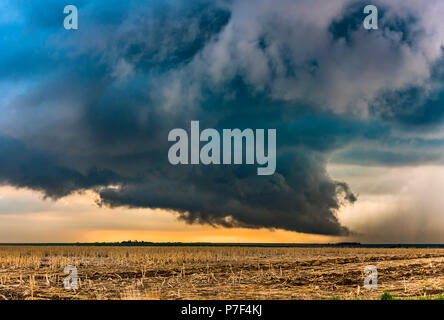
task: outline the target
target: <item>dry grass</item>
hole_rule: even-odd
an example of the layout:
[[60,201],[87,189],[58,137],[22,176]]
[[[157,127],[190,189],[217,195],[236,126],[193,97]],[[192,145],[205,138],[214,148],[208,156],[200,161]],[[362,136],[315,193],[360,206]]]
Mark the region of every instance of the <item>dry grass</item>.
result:
[[[404,298],[438,294],[444,292],[444,249],[377,249],[333,248],[264,248],[242,247],[80,247],[66,246],[30,247],[1,246],[0,251],[0,299],[328,299],[332,297],[343,299],[376,299],[386,290],[395,296]],[[377,265],[379,276],[378,281],[379,287],[375,290],[363,289],[364,269],[368,264]],[[78,270],[80,288],[76,290],[64,289],[63,282],[65,276],[63,270],[66,265],[75,265]]]

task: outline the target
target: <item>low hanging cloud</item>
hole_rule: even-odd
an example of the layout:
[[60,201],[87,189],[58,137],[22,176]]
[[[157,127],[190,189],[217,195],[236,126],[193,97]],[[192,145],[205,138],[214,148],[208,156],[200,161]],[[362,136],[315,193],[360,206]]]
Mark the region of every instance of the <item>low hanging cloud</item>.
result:
[[[363,2],[341,0],[260,1],[153,1],[149,3],[112,1],[77,1],[80,19],[79,30],[72,32],[61,29],[61,19],[54,19],[64,10],[58,1],[49,1],[44,10],[36,4],[9,1],[7,7],[21,18],[14,21],[5,20],[1,32],[3,50],[0,54],[0,110],[3,116],[0,120],[0,182],[38,190],[55,199],[80,190],[93,189],[100,195],[99,205],[166,209],[178,212],[186,222],[254,228],[277,228],[301,232],[331,235],[344,235],[350,232],[337,221],[336,212],[341,206],[357,201],[346,182],[333,180],[326,171],[326,166],[333,152],[369,142],[390,145],[393,153],[400,145],[403,152],[408,152],[409,139],[393,139],[392,130],[401,124],[416,126],[407,120],[434,99],[439,101],[440,74],[433,71],[440,62],[444,37],[438,15],[444,11],[444,5],[438,1],[430,1],[419,10],[417,1],[376,2],[383,14],[378,32],[362,29]],[[168,161],[168,132],[175,128],[188,129],[191,120],[199,120],[202,128],[272,128],[277,130],[277,167],[274,176],[257,176],[254,166],[172,166]],[[414,89],[422,93],[411,110],[403,108],[401,98]],[[422,125],[430,125],[425,117]],[[22,41],[17,43],[11,33]],[[393,98],[402,105],[392,103]]]

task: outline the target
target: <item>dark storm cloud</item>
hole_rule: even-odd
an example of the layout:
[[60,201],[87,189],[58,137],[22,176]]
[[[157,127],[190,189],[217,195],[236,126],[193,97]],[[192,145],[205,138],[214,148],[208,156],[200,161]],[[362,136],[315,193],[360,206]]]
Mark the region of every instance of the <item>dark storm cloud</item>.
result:
[[[0,110],[4,116],[0,120],[0,180],[12,185],[40,190],[50,197],[57,198],[82,189],[95,189],[100,194],[100,205],[175,209],[186,222],[230,226],[280,228],[294,231],[333,235],[347,234],[348,230],[339,224],[334,212],[342,205],[355,202],[356,198],[345,182],[332,180],[325,169],[332,152],[367,141],[390,141],[391,127],[377,118],[366,118],[358,115],[366,112],[377,116],[390,113],[397,117],[398,111],[388,99],[415,85],[424,91],[424,104],[429,103],[429,92],[421,84],[429,84],[429,61],[435,61],[438,54],[426,45],[416,47],[409,40],[414,36],[398,37],[399,29],[408,28],[403,24],[385,27],[380,34],[365,32],[351,25],[357,22],[349,18],[351,6],[350,1],[282,1],[278,4],[265,1],[195,1],[189,2],[167,1],[109,1],[79,1],[79,31],[67,31],[62,28],[62,9],[57,1],[40,6],[35,3],[19,2],[13,4],[20,14],[20,23],[6,25],[13,35],[3,37],[0,67]],[[168,132],[175,128],[189,129],[190,120],[199,120],[202,128],[277,128],[277,168],[274,176],[258,176],[252,166],[171,166],[168,161]],[[400,15],[399,22],[410,15],[408,10]],[[392,8],[386,8],[387,15],[394,14]],[[415,29],[421,23],[413,19]]]
[[172,168],[167,174],[141,185],[130,185],[117,189],[105,189],[100,194],[103,202],[112,206],[126,205],[130,207],[153,207],[177,210],[182,213],[180,217],[190,223],[206,223],[230,227],[237,226],[256,228],[262,227],[279,228],[296,231],[331,235],[346,234],[347,230],[339,225],[331,210],[339,208],[338,195],[351,202],[356,200],[345,183],[333,182],[325,171],[325,161],[323,156],[306,150],[298,151],[285,153],[278,158],[277,174],[265,179],[255,175],[255,171],[240,167],[236,169],[220,168],[191,168],[187,170]]
[[0,182],[9,184],[20,187],[24,187],[42,191],[44,191],[46,196],[54,198],[63,197],[77,190],[92,188],[104,185],[108,185],[114,182],[121,182],[125,179],[108,170],[103,170],[92,168],[83,174],[74,170],[58,165],[56,161],[48,155],[29,149],[20,142],[10,138],[0,137]]

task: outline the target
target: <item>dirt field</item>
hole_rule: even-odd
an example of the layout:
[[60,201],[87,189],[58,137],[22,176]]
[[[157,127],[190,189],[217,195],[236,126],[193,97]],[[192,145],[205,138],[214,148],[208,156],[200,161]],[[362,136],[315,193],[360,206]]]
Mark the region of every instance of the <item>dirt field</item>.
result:
[[[267,248],[223,247],[26,247],[2,246],[0,250],[0,299],[287,299],[378,299],[385,290],[394,296],[402,298],[428,296],[433,297],[444,292],[444,249],[377,249],[333,248]],[[368,265],[375,265],[378,270],[378,289],[364,290],[364,268]],[[79,289],[65,289],[63,281],[68,275],[63,272],[66,265],[75,265],[78,271]]]

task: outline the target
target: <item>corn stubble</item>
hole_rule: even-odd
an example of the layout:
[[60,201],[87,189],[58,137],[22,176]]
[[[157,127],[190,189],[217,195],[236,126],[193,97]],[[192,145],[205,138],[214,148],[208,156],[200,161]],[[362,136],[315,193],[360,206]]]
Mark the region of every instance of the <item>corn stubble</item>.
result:
[[[405,298],[441,294],[444,290],[444,249],[410,249],[322,248],[267,248],[245,247],[142,247],[12,246],[0,246],[0,299],[192,299],[330,299],[334,297],[341,299],[378,299],[385,290],[398,297]],[[368,265],[375,265],[378,269],[378,288],[371,290],[364,289],[364,268]],[[66,265],[75,265],[78,271],[78,289],[65,289],[63,282],[67,275],[63,271]]]

